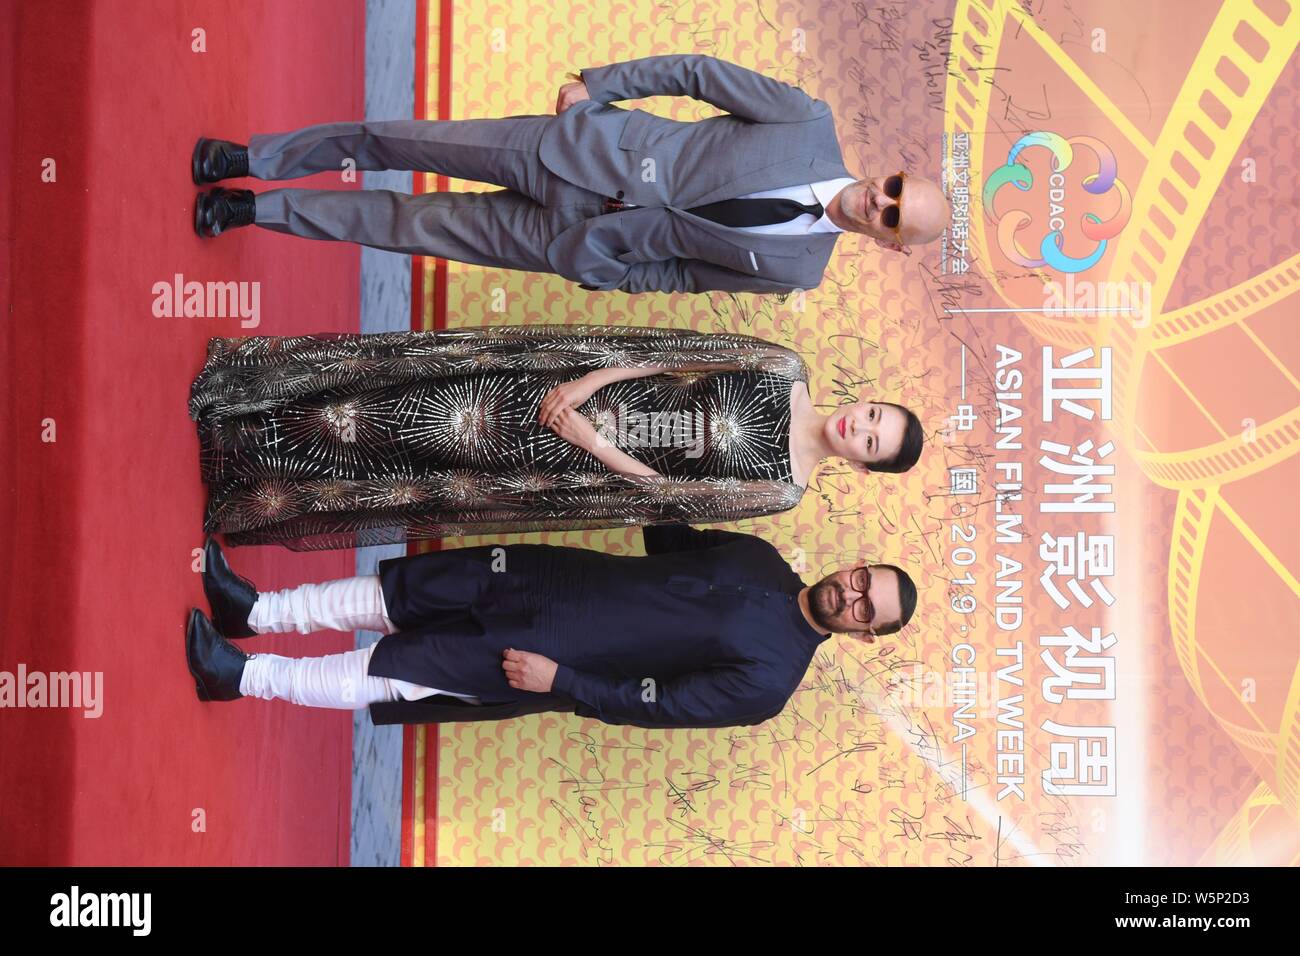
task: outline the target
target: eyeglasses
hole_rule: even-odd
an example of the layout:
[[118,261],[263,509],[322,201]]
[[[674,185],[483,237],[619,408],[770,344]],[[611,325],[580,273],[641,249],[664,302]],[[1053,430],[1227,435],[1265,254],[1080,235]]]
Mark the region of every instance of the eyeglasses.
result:
[[905,172],[901,172],[885,179],[882,190],[886,197],[895,201],[895,204],[885,208],[880,214],[881,224],[894,231],[899,242],[902,243],[900,230],[901,216],[901,199],[906,176]]
[[865,566],[853,570],[850,579],[853,589],[863,595],[852,604],[852,615],[858,623],[869,625],[875,616],[874,608],[869,597],[869,593],[871,576],[869,566]]

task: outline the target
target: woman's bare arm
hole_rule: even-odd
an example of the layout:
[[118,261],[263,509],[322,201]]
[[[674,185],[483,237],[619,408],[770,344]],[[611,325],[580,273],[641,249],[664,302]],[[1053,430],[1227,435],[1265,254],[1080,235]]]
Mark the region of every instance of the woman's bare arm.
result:
[[648,477],[658,476],[658,472],[624,452],[611,442],[603,439],[589,420],[576,410],[567,407],[560,410],[550,426],[555,433],[568,442],[589,452],[610,470],[617,473]]

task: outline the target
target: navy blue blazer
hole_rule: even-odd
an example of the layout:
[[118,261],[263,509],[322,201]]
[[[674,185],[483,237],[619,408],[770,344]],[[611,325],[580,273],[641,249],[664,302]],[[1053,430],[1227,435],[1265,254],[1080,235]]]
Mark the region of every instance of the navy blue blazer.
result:
[[[827,637],[806,622],[796,598],[805,585],[772,545],[753,535],[675,525],[643,527],[646,556],[620,556],[587,549],[521,544],[454,549],[381,561],[379,570],[388,615],[399,631],[378,641],[368,673],[478,697],[478,705],[443,695],[370,705],[374,724],[491,720],[545,711],[570,712],[608,722],[652,728],[754,725],[778,715],[805,675],[817,646]],[[542,694],[510,688],[501,665],[504,648],[538,652],[559,664],[551,693]]]

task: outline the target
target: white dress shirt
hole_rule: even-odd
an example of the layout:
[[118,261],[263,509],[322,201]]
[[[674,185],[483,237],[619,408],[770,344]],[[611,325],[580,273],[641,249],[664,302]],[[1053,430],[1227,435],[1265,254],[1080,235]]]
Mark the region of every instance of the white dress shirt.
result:
[[[784,187],[745,194],[737,198],[748,199],[760,199],[767,198],[790,199],[805,205],[820,202],[824,211],[833,198],[846,186],[856,181],[851,178],[838,178],[831,180],[824,180],[805,185]],[[734,227],[757,233],[768,233],[798,235],[829,232],[843,232],[823,210],[822,216],[815,220],[811,214],[801,214],[786,222],[766,225]],[[629,208],[635,208],[636,204],[626,203]]]

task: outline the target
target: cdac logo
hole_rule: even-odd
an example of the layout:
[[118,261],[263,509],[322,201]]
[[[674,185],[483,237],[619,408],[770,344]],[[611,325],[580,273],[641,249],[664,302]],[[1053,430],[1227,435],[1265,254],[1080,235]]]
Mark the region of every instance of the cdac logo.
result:
[[[1009,152],[1006,164],[995,170],[985,181],[982,197],[985,212],[997,226],[997,243],[1007,259],[1029,268],[1047,266],[1062,273],[1080,273],[1090,268],[1102,258],[1109,243],[1128,223],[1132,209],[1129,191],[1117,176],[1117,163],[1113,153],[1106,144],[1093,137],[1081,136],[1068,139],[1055,133],[1039,131],[1026,134],[1015,143]],[[1098,170],[1080,181],[1081,188],[1090,195],[1101,196],[1113,189],[1119,194],[1119,209],[1106,221],[1089,210],[1078,218],[1082,235],[1096,244],[1091,254],[1077,258],[1066,255],[1064,235],[1067,218],[1065,173],[1073,163],[1077,148],[1087,149],[1096,156]],[[1018,161],[1022,153],[1034,147],[1046,148],[1051,158],[1051,169],[1047,176],[1048,230],[1041,238],[1035,255],[1022,250],[1015,234],[1033,222],[1034,216],[1022,208],[1011,209],[999,217],[994,201],[1004,186],[1010,185],[1023,192],[1029,192],[1035,182],[1030,167]]]

